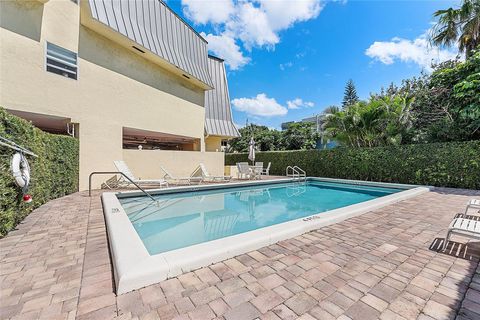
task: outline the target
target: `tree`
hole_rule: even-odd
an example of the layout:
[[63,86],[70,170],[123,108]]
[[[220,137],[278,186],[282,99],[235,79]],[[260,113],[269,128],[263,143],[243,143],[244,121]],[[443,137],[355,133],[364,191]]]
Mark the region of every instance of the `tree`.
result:
[[280,133],[276,130],[269,129],[269,127],[251,124],[239,129],[241,137],[235,138],[230,141],[230,148],[229,152],[235,151],[240,152],[248,152],[249,144],[251,138],[254,138],[259,151],[269,151],[278,150],[278,146],[280,145]]
[[311,123],[300,122],[296,122],[289,125],[287,129],[282,132],[282,145],[283,149],[288,150],[302,150],[315,149],[317,142],[320,138],[320,136],[312,125]]
[[405,138],[409,136],[412,126],[410,109],[414,98],[406,96],[396,95],[394,96],[386,96],[381,98],[373,96],[367,102],[363,101],[358,102],[343,109],[335,111],[326,115],[325,120],[324,128],[327,135],[344,145],[352,147],[370,147],[388,145],[397,145],[402,143]]
[[342,107],[345,108],[358,102],[359,100],[356,90],[353,80],[350,79],[346,84],[345,89],[344,96],[342,104]]
[[415,101],[412,108],[413,116],[413,126],[416,131],[415,142],[441,142],[480,139],[480,51],[474,51],[464,62],[456,61],[448,61],[435,66],[431,75],[419,79],[411,89],[411,94],[415,96]]
[[462,5],[458,8],[450,8],[436,11],[433,16],[438,18],[438,21],[432,29],[430,36],[431,43],[438,46],[451,46],[456,43],[460,52],[465,52],[466,57],[470,57],[475,49],[480,45],[480,0],[463,0]]

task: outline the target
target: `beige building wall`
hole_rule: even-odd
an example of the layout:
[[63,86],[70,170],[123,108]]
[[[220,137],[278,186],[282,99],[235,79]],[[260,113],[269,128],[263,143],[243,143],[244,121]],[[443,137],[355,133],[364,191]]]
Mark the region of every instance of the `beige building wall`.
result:
[[224,175],[224,152],[201,152],[179,151],[137,150],[123,150],[123,158],[128,164],[135,176],[144,179],[153,179],[161,177],[165,174],[160,170],[160,164],[173,175],[180,177],[189,177],[192,173],[198,167],[199,163],[204,163],[210,175]]
[[209,136],[205,138],[205,150],[207,151],[216,152],[221,151],[221,147],[222,137],[216,136]]
[[[200,139],[200,149],[204,152],[204,90],[172,73],[79,24],[80,9],[78,5],[69,0],[53,0],[43,4],[37,1],[0,1],[0,105],[8,109],[66,117],[79,124],[80,156],[80,191],[88,188],[88,174],[93,171],[114,170],[112,160],[123,159],[134,167],[142,167],[135,158],[129,157],[130,152],[122,149],[122,127],[127,127],[179,135]],[[78,53],[78,81],[45,71],[46,41]],[[210,156],[200,152],[181,152],[174,157],[167,151],[152,151],[153,158],[172,160],[164,162],[171,167],[185,166],[183,173],[187,173],[203,157],[208,161]],[[224,167],[219,154],[214,156],[219,169]],[[104,178],[96,178],[94,183],[97,187]],[[147,170],[148,175],[152,178],[154,173]],[[212,164],[212,172],[219,171]]]

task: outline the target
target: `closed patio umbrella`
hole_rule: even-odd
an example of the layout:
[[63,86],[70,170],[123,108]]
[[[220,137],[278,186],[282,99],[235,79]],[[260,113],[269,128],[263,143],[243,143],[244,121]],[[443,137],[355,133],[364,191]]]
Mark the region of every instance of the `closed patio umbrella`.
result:
[[252,137],[249,144],[249,152],[248,159],[252,161],[253,165],[255,161],[255,142],[253,138],[254,137]]

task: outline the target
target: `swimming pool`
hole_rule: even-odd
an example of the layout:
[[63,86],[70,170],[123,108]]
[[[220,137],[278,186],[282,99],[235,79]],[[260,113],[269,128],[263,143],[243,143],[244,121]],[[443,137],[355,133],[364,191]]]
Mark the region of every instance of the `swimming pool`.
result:
[[389,195],[403,190],[402,189],[353,185],[316,181],[278,183],[215,190],[195,191],[155,196],[156,204],[146,197],[119,198],[121,204],[148,252],[152,255],[246,232],[342,207]]
[[117,294],[125,293],[210,264],[230,258],[346,219],[428,191],[429,187],[320,178],[307,178],[304,183],[289,179],[168,188],[152,191],[156,203],[138,191],[102,193],[102,201],[114,270]]

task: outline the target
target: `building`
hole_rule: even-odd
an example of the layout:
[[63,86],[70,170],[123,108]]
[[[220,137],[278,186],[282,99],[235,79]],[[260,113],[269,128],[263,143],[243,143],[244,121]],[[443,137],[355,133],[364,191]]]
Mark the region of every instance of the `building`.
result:
[[[10,112],[26,119],[45,131],[74,135],[80,141],[80,190],[87,189],[89,172],[114,170],[113,160],[124,160],[140,178],[158,178],[161,173],[159,167],[160,163],[179,176],[189,175],[200,162],[204,162],[212,174],[222,174],[224,169],[224,155],[220,152],[222,140],[240,135],[232,122],[225,71],[223,60],[208,55],[207,42],[161,0],[120,1],[112,0],[34,0],[28,1],[0,1],[0,105]],[[97,187],[106,177],[98,177],[94,182]]]
[[[313,130],[320,134],[320,138],[317,142],[316,149],[330,149],[335,147],[338,145],[336,141],[331,140],[323,135],[324,131],[323,130],[323,124],[325,120],[325,114],[318,114],[311,117],[305,118],[297,122],[303,123],[307,123],[311,124]],[[282,130],[286,130],[292,124],[296,121],[290,121],[281,124]]]

